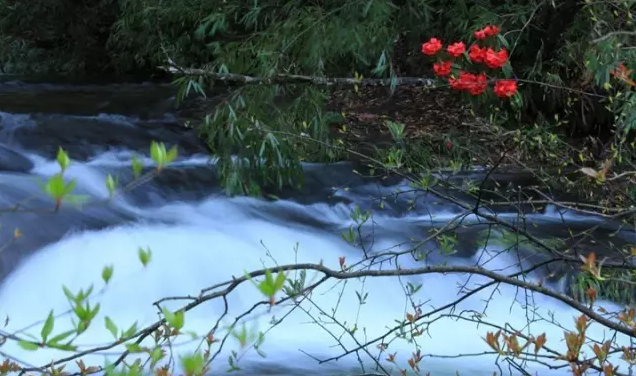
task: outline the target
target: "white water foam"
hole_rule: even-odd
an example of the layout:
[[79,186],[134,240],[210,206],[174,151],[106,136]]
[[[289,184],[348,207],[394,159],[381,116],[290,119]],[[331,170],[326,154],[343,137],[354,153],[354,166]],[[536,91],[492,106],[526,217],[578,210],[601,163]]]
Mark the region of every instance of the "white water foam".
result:
[[[15,271],[0,288],[0,315],[8,314],[11,319],[7,331],[17,330],[44,318],[51,308],[58,314],[69,308],[60,286],[68,286],[74,291],[95,284],[97,290],[103,287],[100,277],[101,267],[113,264],[115,272],[110,285],[97,300],[101,302],[101,310],[93,325],[77,342],[84,348],[108,343],[113,339],[103,324],[104,316],[109,316],[121,327],[130,325],[138,319],[140,325],[147,325],[158,318],[152,302],[167,296],[197,295],[201,289],[251,270],[298,262],[323,262],[327,267],[337,268],[339,256],[345,256],[352,262],[360,257],[360,252],[342,241],[336,235],[299,229],[282,223],[251,219],[234,211],[241,201],[235,198],[231,203],[225,200],[214,200],[185,209],[187,205],[178,205],[163,213],[183,222],[175,226],[138,224],[93,232],[75,233],[55,244],[44,248]],[[311,370],[325,370],[298,349],[319,357],[328,357],[342,352],[331,336],[317,325],[303,312],[296,310],[268,334],[262,348],[269,356],[263,359],[248,351],[245,360],[271,365],[290,364],[307,373]],[[394,278],[376,278],[363,281],[348,281],[336,317],[353,327],[359,307],[355,291],[369,291],[367,302],[362,306],[357,323],[359,341],[380,336],[393,321],[404,317],[406,304],[402,285]],[[441,319],[431,326],[428,336],[422,337],[423,352],[441,355],[473,354],[489,350],[482,338],[490,328],[465,321]],[[438,307],[454,299],[458,285],[467,279],[463,275],[426,275],[403,279],[423,286],[420,299],[429,299],[427,306]],[[485,375],[496,371],[492,356],[462,359],[424,359],[421,369],[434,375],[476,374]],[[525,310],[511,302],[517,291],[504,285],[486,313],[490,321],[500,324],[508,323],[519,329],[525,325]],[[222,309],[221,301],[212,301],[186,314],[186,329],[205,334],[214,324]],[[230,318],[233,318],[263,298],[249,282],[229,295]],[[56,350],[43,349],[27,353],[10,340],[1,350],[33,364],[42,365],[66,354]],[[550,310],[565,327],[572,327],[575,311],[551,299],[536,295],[535,303],[546,318]],[[562,331],[545,323],[533,323],[530,329],[536,335],[546,331],[551,348],[563,350]],[[314,291],[313,302],[327,310],[335,306],[340,289],[329,290],[333,283]],[[464,309],[481,310],[485,304],[480,300],[492,294],[490,289],[461,303],[456,313]],[[396,351],[403,367],[414,346],[404,343],[393,343],[389,350]],[[150,247],[153,257],[145,269],[137,259],[137,247]],[[486,266],[491,269],[502,268],[515,262],[502,256]],[[344,372],[358,364],[352,355],[336,363]],[[265,329],[272,315],[263,311],[257,320],[260,331]],[[69,329],[69,318],[56,320],[55,334]],[[600,340],[605,336],[597,324],[589,329],[589,335]],[[103,364],[104,356],[94,355],[84,357],[86,363]],[[227,351],[216,366],[221,370],[227,369]],[[279,307],[272,312],[280,319],[287,307]],[[541,374],[568,374],[565,370],[549,372],[541,368]],[[346,335],[342,342],[349,348],[356,346]],[[303,306],[318,317],[315,307],[306,302]],[[387,247],[394,245],[395,239],[384,239],[381,244]],[[178,351],[192,351],[192,344],[178,347]],[[176,310],[181,303],[173,302],[166,306]],[[112,361],[117,348],[106,351]],[[485,282],[485,278],[473,277],[472,283]],[[37,337],[41,325],[29,330]],[[404,261],[403,267],[415,267],[414,262]],[[232,341],[227,349],[238,347]],[[298,253],[293,252],[298,241]],[[339,332],[332,324],[329,329]]]
[[[65,285],[74,291],[94,284],[98,290],[104,287],[100,277],[101,268],[113,264],[115,272],[112,282],[97,299],[101,304],[101,310],[92,327],[76,342],[84,349],[112,342],[112,337],[103,324],[104,317],[109,316],[121,327],[127,327],[137,320],[142,327],[158,319],[154,301],[167,296],[197,295],[201,289],[251,270],[298,262],[320,262],[337,269],[339,256],[346,256],[349,264],[360,258],[361,252],[345,243],[338,235],[309,229],[269,218],[255,219],[252,211],[302,211],[301,205],[286,201],[266,202],[250,198],[216,198],[194,204],[173,202],[157,208],[135,210],[140,217],[177,222],[176,226],[140,223],[91,232],[73,232],[57,243],[42,249],[18,268],[0,287],[0,314],[11,316],[7,332],[17,331],[43,319],[51,308],[60,314],[69,308],[60,286]],[[395,278],[376,278],[363,281],[349,281],[343,294],[336,316],[350,328],[357,321],[359,342],[379,336],[398,319],[404,318],[407,308],[402,284]],[[268,334],[262,348],[269,356],[263,360],[251,351],[244,356],[246,360],[271,366],[291,364],[305,373],[326,371],[298,349],[319,357],[328,357],[341,353],[333,338],[300,310],[296,310]],[[421,338],[422,352],[440,355],[474,354],[489,350],[482,338],[491,328],[444,317],[432,324],[427,335]],[[101,167],[122,167],[130,164],[130,152],[111,152],[85,163],[74,162],[66,174],[78,179],[78,185],[99,197],[108,196]],[[423,286],[420,299],[429,301],[425,307],[439,307],[455,299],[458,286],[466,281],[466,275],[426,275],[402,279]],[[494,358],[485,356],[453,359],[424,358],[421,369],[434,375],[477,374],[483,375],[498,371],[493,364]],[[500,324],[508,323],[516,328],[524,328],[526,311],[518,305],[511,304],[517,292],[513,287],[500,286],[499,293],[486,312],[489,321]],[[212,301],[186,314],[186,329],[203,335],[212,327],[222,311],[221,301]],[[50,348],[27,353],[10,340],[2,348],[3,352],[35,365],[42,365],[68,354]],[[552,299],[535,294],[534,303],[545,318],[551,310],[558,321],[570,329],[577,312]],[[263,297],[248,282],[229,295],[230,319],[237,316]],[[346,205],[331,207],[325,204],[311,206],[313,216],[344,227],[351,224]],[[534,334],[547,333],[549,346],[558,350],[564,350],[563,331],[546,323],[533,323],[529,330]],[[335,306],[340,290],[329,284],[315,291],[312,298],[317,305],[327,310]],[[466,310],[481,311],[492,290],[488,289],[459,304],[456,313]],[[34,157],[34,174],[51,175],[60,171],[55,162]],[[391,344],[389,352],[397,351],[401,367],[415,347],[404,342]],[[103,364],[105,358],[116,359],[117,348],[83,358],[90,364]],[[489,269],[504,269],[516,262],[501,255],[484,266]],[[152,262],[145,269],[137,259],[138,247],[151,247]],[[343,374],[359,363],[352,355],[336,363]],[[265,330],[272,315],[261,310],[256,319],[259,330]],[[393,247],[400,239],[383,238],[377,240],[376,249]],[[56,320],[55,334],[70,328],[69,316]],[[607,337],[598,325],[593,325],[588,332],[591,337],[601,340]],[[370,293],[359,313],[356,291]],[[436,221],[448,220],[457,214],[449,212],[436,213]],[[566,375],[566,370],[548,371],[542,368],[541,375]],[[218,369],[226,370],[227,351],[219,359]],[[406,218],[379,218],[387,223],[398,224]],[[204,159],[192,158],[178,163],[191,164],[204,163]],[[288,307],[282,306],[272,312],[280,319]],[[402,262],[402,267],[415,267],[420,265],[407,259]],[[354,341],[345,335],[343,342],[349,348],[355,347]],[[320,316],[308,301],[302,305],[316,316]],[[176,347],[178,351],[192,351],[194,344]],[[471,284],[482,283],[488,279],[472,276]],[[176,310],[181,302],[171,301],[165,305]],[[38,337],[41,325],[27,331]],[[226,350],[236,349],[237,343],[230,342]],[[474,263],[473,259],[460,262],[466,265]],[[340,332],[332,323],[328,329]],[[300,244],[298,253],[293,252],[296,244]],[[616,305],[606,304],[610,309],[618,309]],[[71,371],[75,364],[70,364],[65,370]],[[431,221],[428,215],[422,220]]]

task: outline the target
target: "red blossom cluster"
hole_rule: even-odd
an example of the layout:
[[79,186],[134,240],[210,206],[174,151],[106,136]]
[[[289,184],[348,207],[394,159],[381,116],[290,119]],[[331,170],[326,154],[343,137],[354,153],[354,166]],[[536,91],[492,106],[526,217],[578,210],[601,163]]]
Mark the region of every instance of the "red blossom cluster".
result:
[[[488,76],[484,73],[470,73],[462,69],[457,74],[453,74],[453,67],[456,62],[454,59],[458,58],[466,53],[466,45],[462,42],[457,42],[446,46],[447,59],[438,58],[437,62],[433,64],[434,73],[439,77],[448,78],[449,86],[455,90],[468,92],[475,96],[482,94],[488,89]],[[468,50],[468,60],[474,65],[483,64],[492,69],[500,69],[508,62],[509,56],[506,48],[495,49],[490,47],[473,44]],[[494,94],[502,98],[511,98],[517,91],[517,81],[509,79],[495,80]],[[443,50],[443,43],[437,38],[432,38],[422,45],[422,53],[429,56],[436,56]],[[476,39],[482,41],[498,35],[500,30],[498,26],[490,25],[474,33]]]

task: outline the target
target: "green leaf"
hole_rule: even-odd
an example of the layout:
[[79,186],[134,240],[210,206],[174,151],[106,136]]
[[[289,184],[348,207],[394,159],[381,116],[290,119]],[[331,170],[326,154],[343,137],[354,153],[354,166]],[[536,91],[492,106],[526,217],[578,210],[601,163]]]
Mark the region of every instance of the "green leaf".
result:
[[159,361],[164,357],[164,353],[161,348],[162,347],[156,346],[152,351],[150,355],[153,365],[157,363]]
[[281,271],[277,275],[274,287],[275,291],[279,291],[284,286],[286,278],[285,274]]
[[77,300],[76,299],[74,295],[72,293],[66,286],[62,286],[63,291],[68,300],[73,301]]
[[104,320],[105,320],[105,326],[113,336],[116,339],[118,339],[118,329],[117,327],[111,319],[107,316],[106,316]]
[[70,160],[66,152],[60,147],[57,154],[57,158],[56,158],[58,163],[61,168],[62,172],[66,170],[66,169],[70,164]]
[[145,268],[150,261],[151,259],[151,251],[148,247],[147,251],[140,247],[138,250],[138,256],[140,261]]
[[49,336],[52,332],[54,328],[54,312],[55,311],[51,310],[42,328],[41,333],[42,343],[46,343]]
[[77,350],[77,346],[71,345],[70,343],[64,344],[55,343],[51,343],[50,345],[49,343],[49,347],[67,351],[75,351]]
[[167,309],[162,307],[162,311],[167,323],[172,327],[178,330],[179,330],[183,327],[184,323],[184,311],[181,310],[174,313]]
[[113,265],[103,266],[102,275],[101,273],[102,278],[105,283],[107,285],[112,277],[114,271],[114,267]]
[[174,323],[171,324],[175,329],[180,330],[182,327],[183,329],[184,321],[184,311],[182,310],[175,312],[175,319]]
[[76,331],[74,330],[69,330],[71,331],[64,332],[55,336],[52,338],[50,340],[47,344],[47,345],[51,346],[56,344],[61,341],[65,339],[71,335],[76,333]]
[[39,347],[39,345],[35,343],[26,341],[18,341],[18,345],[22,348],[29,351],[34,351],[38,349]]
[[99,312],[100,308],[100,304],[98,303],[95,307],[94,309],[89,311],[88,321],[90,321],[94,319],[97,315]]
[[122,337],[124,338],[128,338],[133,336],[137,331],[137,322],[136,322],[132,324],[130,328],[123,333]]
[[106,180],[106,184],[107,188],[109,191],[110,196],[112,196],[118,184],[117,179],[113,178],[114,177],[110,174],[109,173]]
[[504,47],[508,49],[510,48],[509,44],[505,38],[500,34],[497,34],[497,37],[499,41]]
[[139,161],[136,156],[133,156],[132,161],[132,167],[133,169],[134,177],[137,178],[140,176],[143,169],[143,162]]
[[166,164],[168,164],[174,161],[178,156],[178,150],[177,146],[173,146],[167,153],[166,158]]
[[165,147],[166,146],[162,143],[158,143],[152,140],[150,152],[151,156],[151,157],[155,163],[159,166],[164,166],[166,162],[167,155]]
[[205,361],[201,352],[195,352],[194,354],[187,356],[181,357],[181,364],[184,370],[186,375],[197,375],[202,373],[205,365]]
[[271,271],[268,269],[266,269],[265,272],[265,281],[267,285],[273,287],[274,285],[274,280]]
[[56,174],[49,178],[45,185],[45,192],[55,199],[62,198],[64,193],[65,187],[65,183],[62,174]]
[[127,350],[131,353],[138,353],[143,351],[143,350],[139,344],[135,343],[130,343],[132,344],[126,344],[126,346]]

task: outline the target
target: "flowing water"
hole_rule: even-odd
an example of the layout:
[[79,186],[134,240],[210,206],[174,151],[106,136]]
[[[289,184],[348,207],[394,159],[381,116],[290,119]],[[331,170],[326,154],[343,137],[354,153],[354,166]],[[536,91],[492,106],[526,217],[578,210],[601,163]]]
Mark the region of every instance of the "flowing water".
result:
[[[10,317],[2,332],[39,336],[43,320],[52,308],[57,316],[54,335],[69,329],[72,323],[62,285],[75,292],[93,285],[101,309],[92,326],[75,342],[83,350],[112,343],[113,337],[103,324],[107,315],[122,329],[136,322],[141,329],[159,318],[154,302],[165,297],[175,298],[161,304],[174,310],[186,304],[203,289],[262,268],[299,262],[320,263],[337,270],[342,255],[350,265],[363,256],[363,250],[344,241],[340,234],[355,222],[350,217],[355,206],[373,210],[372,220],[362,228],[366,252],[400,251],[429,236],[429,231],[454,220],[462,210],[433,196],[411,193],[407,183],[370,181],[358,176],[346,162],[328,166],[306,164],[307,184],[302,192],[285,192],[278,201],[224,196],[216,181],[214,164],[192,132],[178,128],[169,107],[174,92],[165,86],[139,85],[85,86],[25,85],[13,84],[0,87],[0,196],[2,207],[0,242],[10,244],[0,252],[0,315]],[[458,274],[374,278],[325,283],[298,307],[285,303],[271,309],[263,304],[242,319],[248,329],[266,332],[261,357],[252,348],[241,349],[237,341],[230,338],[211,369],[218,374],[227,370],[230,351],[237,349],[243,374],[302,375],[338,375],[377,372],[370,354],[377,354],[378,341],[369,347],[370,353],[350,351],[366,341],[380,337],[410,310],[404,291],[406,282],[423,286],[416,298],[425,302],[424,312],[457,299],[460,285],[477,286],[489,279]],[[424,355],[420,368],[432,375],[490,375],[494,372],[521,374],[505,362],[498,369],[482,337],[493,328],[449,316],[472,311],[486,314],[488,321],[537,334],[546,332],[551,348],[563,350],[563,330],[546,322],[528,322],[527,315],[558,321],[570,329],[577,312],[562,303],[538,294],[528,296],[507,285],[495,291],[490,287],[459,303],[454,311],[445,310],[432,316],[428,332],[418,340]],[[403,255],[398,262],[405,269],[444,262],[453,265],[480,265],[487,269],[513,273],[523,251],[497,254],[503,246],[478,246],[475,241],[481,225],[463,228],[455,256],[442,256],[433,240],[420,245],[420,250],[430,254],[423,262]],[[205,336],[228,305],[229,313],[214,335],[221,339],[230,322],[264,298],[251,283],[245,283],[228,295],[227,300],[213,299],[185,313],[185,331]],[[131,158],[134,153],[145,155],[152,139],[180,146],[181,158],[155,179],[110,201],[105,182],[108,173],[118,177],[121,184],[132,181]],[[58,146],[65,147],[74,162],[64,175],[77,180],[77,191],[94,201],[81,206],[66,203],[58,213],[50,213],[53,203],[44,193],[39,183],[60,170],[54,159]],[[541,235],[568,233],[566,229],[597,225],[609,232],[613,225],[598,218],[560,212],[550,207],[542,213],[525,215],[525,227]],[[10,340],[0,347],[0,357],[10,356],[32,366],[41,366],[70,354],[59,350],[26,351]],[[82,357],[87,364],[103,365],[106,360],[114,361],[122,352],[121,345]],[[399,365],[404,369],[415,345],[396,340],[389,345],[388,353],[398,352]],[[185,336],[173,344],[175,356],[194,350],[201,342]],[[532,374],[567,374],[567,369],[554,370],[529,365],[524,369]],[[138,259],[139,247],[152,249],[151,261],[145,267]],[[100,277],[103,266],[114,266],[113,278],[106,287]],[[600,340],[606,335],[598,324],[591,327],[589,334]],[[633,241],[633,233],[620,231],[614,242]],[[379,208],[377,198],[390,196],[397,191],[405,191]],[[334,317],[347,328],[358,327],[354,339],[333,321]],[[518,222],[518,213],[501,211],[501,218]],[[470,215],[462,218],[466,225],[478,224],[480,219]],[[399,374],[397,368],[382,360],[384,371]],[[12,242],[13,228],[19,228],[24,236]],[[17,212],[11,210],[16,202],[27,199]],[[528,298],[537,308],[532,313],[525,305]],[[357,293],[368,296],[361,306]],[[486,306],[484,301],[495,293],[496,298]],[[343,354],[337,361],[319,362]],[[541,279],[541,271],[527,278]],[[618,308],[614,303],[604,302],[608,308]],[[525,260],[534,263],[540,255]],[[76,369],[74,361],[65,370]],[[552,288],[563,288],[554,280]],[[482,173],[468,173],[478,179]]]

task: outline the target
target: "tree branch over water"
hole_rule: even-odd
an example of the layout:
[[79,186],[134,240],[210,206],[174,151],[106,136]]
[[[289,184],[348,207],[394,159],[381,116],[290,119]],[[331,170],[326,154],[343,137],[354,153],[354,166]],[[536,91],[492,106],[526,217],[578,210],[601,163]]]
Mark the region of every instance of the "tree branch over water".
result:
[[309,84],[317,86],[350,86],[389,87],[393,85],[398,86],[410,86],[435,87],[434,80],[428,78],[408,77],[400,77],[393,79],[381,79],[363,78],[359,79],[343,77],[339,78],[284,74],[278,74],[272,77],[258,77],[229,73],[218,73],[208,70],[193,68],[182,68],[174,66],[160,66],[159,69],[174,74],[181,74],[189,76],[203,76],[213,80],[228,83],[247,85],[297,84]]

